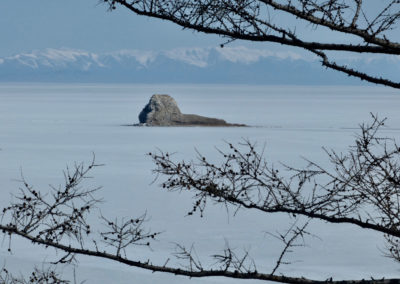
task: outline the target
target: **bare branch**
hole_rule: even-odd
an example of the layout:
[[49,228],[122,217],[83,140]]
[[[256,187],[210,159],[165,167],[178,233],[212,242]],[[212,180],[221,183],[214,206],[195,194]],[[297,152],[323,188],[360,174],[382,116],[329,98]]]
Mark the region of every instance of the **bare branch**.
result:
[[4,267],[0,271],[0,283],[5,284],[27,284],[31,283],[46,284],[66,284],[70,283],[70,281],[62,279],[59,273],[55,269],[54,267],[41,268],[35,267],[33,272],[29,276],[27,279],[22,276],[16,277],[12,274]]
[[[134,260],[127,256],[126,248],[141,245],[147,246],[159,233],[151,233],[143,228],[146,218],[145,214],[137,218],[113,219],[102,216],[106,229],[99,232],[97,240],[86,221],[87,214],[99,200],[94,197],[95,189],[86,188],[80,184],[87,178],[87,174],[96,165],[93,160],[87,167],[82,164],[75,165],[74,169],[65,173],[65,185],[61,187],[51,187],[48,193],[37,191],[23,179],[24,185],[11,205],[3,210],[0,230],[9,237],[19,236],[37,245],[47,248],[52,248],[64,253],[55,263],[71,263],[79,254],[106,259],[148,270],[192,277],[205,277],[216,276],[240,279],[254,279],[286,283],[326,283],[322,281],[304,278],[289,277],[275,274],[280,265],[286,262],[282,259],[291,249],[298,245],[295,240],[306,235],[305,226],[294,226],[290,232],[280,237],[285,246],[271,274],[259,273],[247,250],[241,256],[227,245],[222,254],[213,254],[217,267],[205,268],[193,248],[188,249],[178,244],[176,257],[188,263],[182,267],[167,266],[168,261],[162,265],[153,264],[150,260],[143,261],[136,256]],[[318,214],[327,218],[337,218],[343,222],[348,214],[355,214],[362,196],[350,192],[346,197],[354,206],[345,207],[343,203],[345,199],[341,190],[335,188],[352,185],[344,180],[347,176],[339,170],[335,176],[314,165],[310,165],[311,169],[301,170],[292,169],[295,175],[287,182],[279,174],[279,170],[269,166],[251,143],[246,141],[239,146],[249,149],[245,152],[230,144],[231,153],[220,152],[226,159],[221,167],[208,162],[206,158],[199,155],[197,163],[174,163],[168,154],[151,155],[158,166],[157,172],[170,177],[165,184],[165,188],[180,190],[195,189],[197,198],[193,212],[200,207],[204,211],[206,198],[219,202],[224,202],[241,207],[253,207],[266,212],[285,212],[317,218],[312,216],[317,209],[322,210]],[[378,168],[384,170],[387,176],[392,175],[392,171],[398,174],[397,168],[385,167],[383,162],[391,159],[394,152],[390,152],[387,141],[376,137],[377,129],[384,123],[376,117],[372,125],[362,125],[362,134],[358,139],[357,145],[365,143],[355,150],[363,149],[369,159],[366,167],[376,166],[372,172],[376,172]],[[394,232],[398,231],[397,227],[393,227],[399,215],[397,211],[392,211],[387,198],[380,198],[371,192],[368,205],[375,204],[382,214],[388,214],[380,223],[370,223],[362,218],[358,220],[363,224],[371,224],[380,228],[385,225]],[[307,198],[302,189],[307,181],[321,174],[332,175],[334,181],[317,188],[326,190],[324,194],[318,194],[315,187]],[[331,281],[333,283],[400,283],[399,279]],[[384,145],[387,150],[380,159],[381,163],[373,162],[371,156],[377,154],[370,151],[372,145]],[[2,279],[12,279],[7,271],[3,271]],[[340,164],[343,159],[339,160],[337,155],[332,157],[333,161]],[[385,187],[379,196],[385,196],[389,187]],[[205,174],[199,171],[199,167],[205,169]],[[344,163],[341,170],[349,169]],[[327,187],[334,184],[334,190]],[[398,183],[398,179],[390,182]],[[50,271],[47,275],[53,276]]]
[[[329,51],[360,53],[392,54],[400,55],[400,44],[393,40],[388,40],[386,32],[395,28],[400,18],[400,4],[397,0],[386,1],[388,4],[372,18],[367,16],[364,12],[366,4],[361,0],[347,1],[332,0],[328,1],[304,0],[236,0],[232,1],[222,0],[203,0],[199,1],[187,0],[139,0],[135,1],[117,0],[106,0],[111,10],[115,9],[117,4],[122,5],[136,14],[167,20],[175,23],[183,27],[205,33],[221,35],[228,38],[228,42],[237,39],[262,42],[272,42],[302,48],[321,57],[324,66],[367,81],[373,83],[400,88],[400,83],[384,78],[378,78],[348,67],[338,65],[335,61],[328,61],[324,52]],[[285,25],[274,23],[270,16],[270,9],[279,15],[286,14],[296,20],[301,19],[315,27],[327,27],[335,33],[351,35],[357,38],[344,43],[339,41],[325,42],[304,40],[304,36],[298,35]],[[360,20],[360,15],[364,15],[363,21]]]
[[[304,236],[310,234],[305,230],[309,223],[307,221],[303,226],[299,227],[298,227],[295,222],[288,230],[285,234],[272,235],[284,243],[284,247],[276,263],[276,264],[271,273],[271,275],[274,275],[278,269],[282,264],[291,264],[288,262],[283,261],[284,258],[287,253],[291,252],[292,248],[300,246],[304,246]],[[296,243],[296,242],[299,237],[303,242],[299,244],[300,243]]]
[[306,169],[297,169],[287,166],[282,169],[286,172],[283,176],[280,170],[269,164],[256,150],[253,144],[247,141],[237,147],[229,143],[230,152],[220,152],[224,161],[219,165],[212,164],[204,157],[200,156],[196,162],[174,162],[167,153],[150,154],[157,167],[154,171],[167,177],[162,186],[169,190],[194,190],[195,194],[194,209],[189,213],[194,213],[198,208],[202,214],[208,200],[240,208],[254,209],[267,213],[286,213],[290,215],[301,215],[314,219],[319,219],[332,223],[347,223],[386,234],[392,237],[400,237],[400,148],[393,139],[377,137],[378,130],[384,125],[384,121],[373,115],[373,123],[360,125],[361,133],[347,154],[340,154],[333,151],[326,151],[333,170],[328,170],[311,161]]

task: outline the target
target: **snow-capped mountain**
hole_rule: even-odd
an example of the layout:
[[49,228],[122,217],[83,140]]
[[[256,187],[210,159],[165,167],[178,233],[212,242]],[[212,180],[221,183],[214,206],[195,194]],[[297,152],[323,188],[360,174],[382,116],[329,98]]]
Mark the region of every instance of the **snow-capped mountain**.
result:
[[[0,58],[0,82],[99,82],[132,83],[232,83],[267,84],[361,84],[358,80],[349,78],[342,74],[322,68],[317,59],[305,58],[299,54],[292,52],[275,52],[265,49],[253,49],[245,47],[226,47],[222,48],[182,48],[164,51],[123,50],[98,54],[85,51],[69,49],[47,49],[18,54],[12,56]],[[383,60],[378,58],[356,59],[350,61],[357,67],[370,71],[382,70],[385,74],[397,76],[400,72],[400,58],[395,57]]]

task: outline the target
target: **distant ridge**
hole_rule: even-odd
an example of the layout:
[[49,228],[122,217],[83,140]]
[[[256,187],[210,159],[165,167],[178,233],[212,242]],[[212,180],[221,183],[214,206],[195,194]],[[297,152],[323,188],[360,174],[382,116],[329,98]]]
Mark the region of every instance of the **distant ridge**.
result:
[[[114,52],[96,54],[91,52],[69,49],[46,49],[0,58],[0,82],[38,82],[139,83],[192,83],[265,84],[320,85],[362,85],[360,81],[321,67],[319,61],[307,59],[294,52],[273,52],[266,49],[257,49],[240,47],[210,48],[181,48],[163,51],[122,50]],[[368,71],[381,70],[390,75],[400,76],[400,57],[394,56],[386,59],[372,58],[352,60],[353,65]]]

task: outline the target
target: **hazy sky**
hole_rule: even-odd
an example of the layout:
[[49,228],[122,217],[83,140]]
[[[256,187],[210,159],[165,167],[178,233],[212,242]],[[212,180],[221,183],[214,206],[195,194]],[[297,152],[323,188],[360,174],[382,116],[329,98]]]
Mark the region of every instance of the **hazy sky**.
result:
[[138,16],[121,7],[113,12],[108,12],[105,4],[99,4],[98,0],[0,0],[0,56],[5,56],[25,51],[50,47],[55,48],[65,47],[70,48],[85,49],[91,51],[110,51],[120,49],[150,49],[155,50],[189,46],[202,46],[219,45],[224,40],[216,36],[205,35],[186,30],[165,21]]
[[[142,49],[159,50],[180,47],[201,47],[218,46],[226,40],[213,35],[207,35],[189,30],[184,30],[180,27],[167,21],[135,15],[127,9],[120,6],[113,12],[107,11],[107,5],[99,4],[99,0],[0,0],[0,36],[2,43],[0,47],[0,57],[43,48],[68,48],[81,49],[95,52],[112,51],[122,49]],[[282,50],[282,45],[263,43],[253,43],[238,41],[231,45],[247,45],[278,50]]]
[[[105,4],[99,4],[99,0],[0,0],[0,57],[33,50],[47,48],[67,48],[80,49],[95,52],[113,51],[123,49],[145,49],[156,50],[169,49],[177,47],[194,47],[217,46],[225,41],[217,36],[201,34],[190,30],[185,30],[174,24],[156,19],[136,15],[125,8],[119,6],[114,12],[108,12]],[[311,36],[315,39],[328,41],[332,40],[332,35],[324,31],[312,29],[308,24],[307,32],[301,34]],[[232,45],[247,45],[277,50],[290,49],[277,44],[239,42]],[[291,19],[288,23],[299,24],[296,20]],[[296,31],[302,30],[296,24]],[[379,1],[368,4],[374,6]]]

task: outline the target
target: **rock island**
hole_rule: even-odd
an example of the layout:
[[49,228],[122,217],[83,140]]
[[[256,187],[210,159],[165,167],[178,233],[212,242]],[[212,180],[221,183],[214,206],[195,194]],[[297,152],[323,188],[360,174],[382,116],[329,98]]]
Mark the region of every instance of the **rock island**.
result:
[[243,124],[234,124],[228,123],[222,119],[206,117],[198,115],[192,114],[182,114],[175,100],[171,96],[164,94],[154,94],[151,98],[148,104],[142,110],[139,115],[139,119],[140,125],[153,126],[247,126]]

